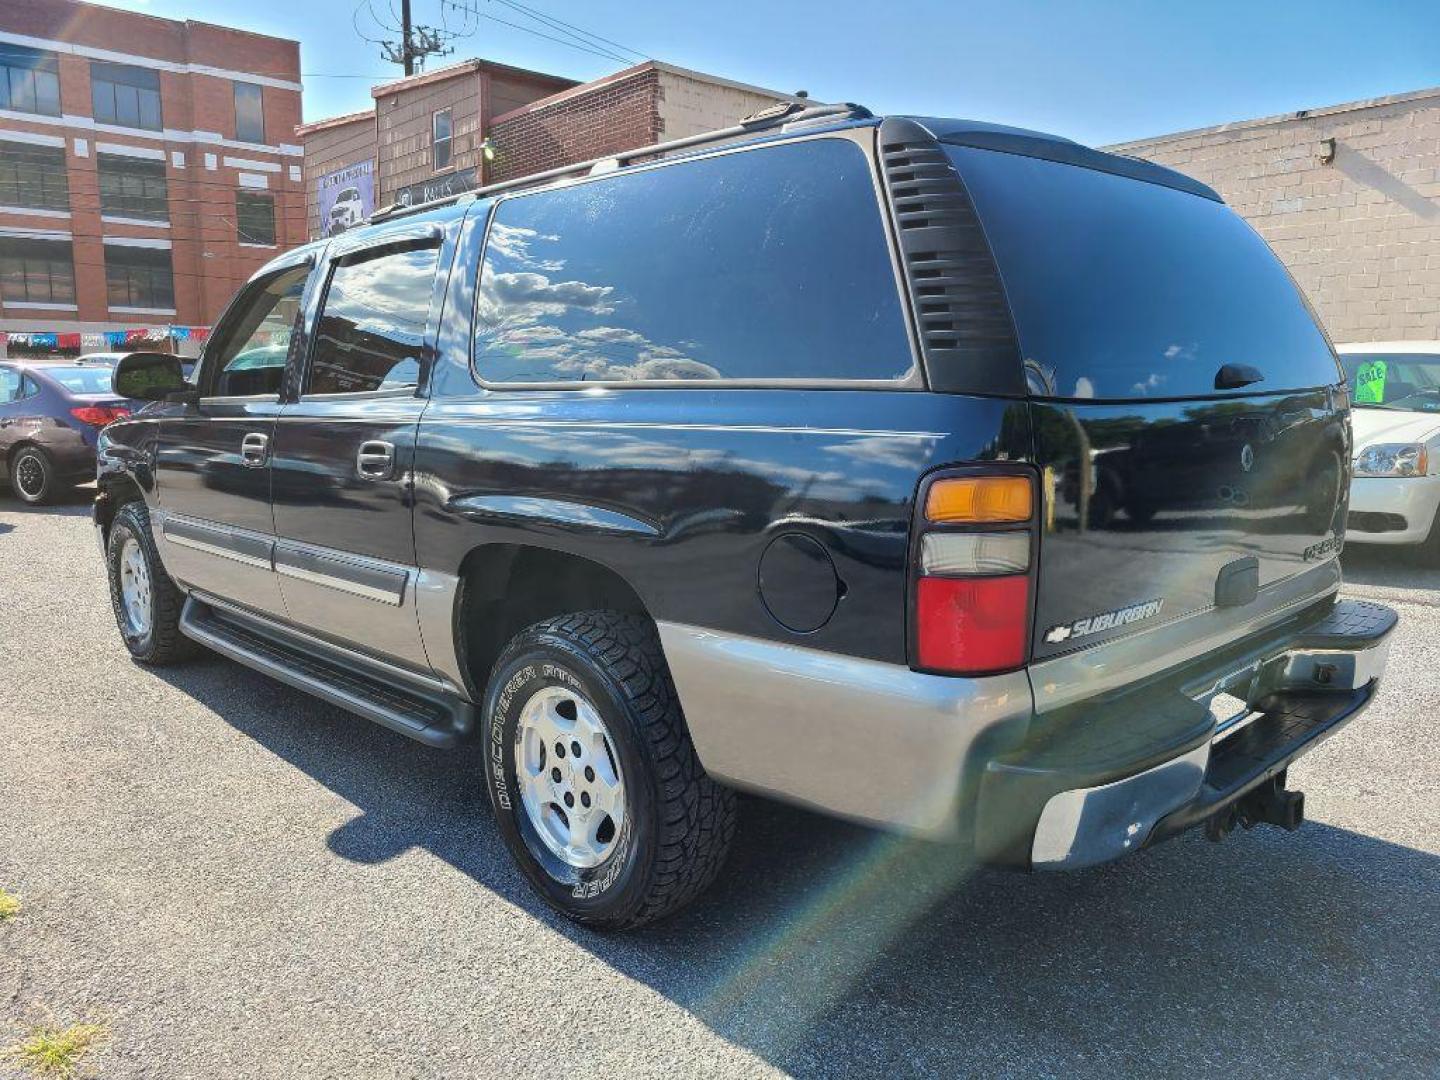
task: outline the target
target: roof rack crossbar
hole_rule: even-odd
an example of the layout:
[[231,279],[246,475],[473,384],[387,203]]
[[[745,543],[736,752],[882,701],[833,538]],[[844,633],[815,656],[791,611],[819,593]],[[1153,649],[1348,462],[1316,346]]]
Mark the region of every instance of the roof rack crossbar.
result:
[[466,192],[448,195],[408,206],[391,204],[374,212],[367,222],[377,223],[475,198],[531,187],[567,177],[611,172],[637,159],[650,157],[775,129],[781,130],[826,121],[870,119],[873,114],[867,109],[854,103],[814,104],[799,100],[782,103],[760,111],[732,126],[681,138],[647,145],[489,185]]

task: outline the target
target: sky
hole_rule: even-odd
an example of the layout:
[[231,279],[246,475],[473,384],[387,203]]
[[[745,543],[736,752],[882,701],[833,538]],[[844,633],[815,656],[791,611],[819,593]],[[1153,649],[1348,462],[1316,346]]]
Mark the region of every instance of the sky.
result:
[[[1440,3],[1435,0],[1249,0],[1095,0],[1063,3],[1034,0],[903,0],[793,4],[769,0],[724,0],[714,3],[639,0],[412,0],[415,22],[471,31],[452,41],[453,55],[429,61],[431,68],[474,56],[587,81],[648,57],[780,91],[806,90],[818,100],[859,102],[874,111],[964,117],[1044,130],[1097,145],[1440,85]],[[329,0],[107,0],[108,4],[159,16],[225,24],[300,39],[307,122],[370,106],[369,85],[399,73],[363,35],[386,38],[372,14],[391,22],[395,0]],[[552,40],[567,34],[532,18],[525,7],[609,40],[585,39],[604,56]]]

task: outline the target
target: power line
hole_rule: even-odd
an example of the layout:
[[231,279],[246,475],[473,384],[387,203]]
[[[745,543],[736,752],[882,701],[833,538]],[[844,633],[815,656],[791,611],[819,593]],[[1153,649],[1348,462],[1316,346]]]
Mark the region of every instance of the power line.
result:
[[560,19],[546,14],[515,0],[497,0],[506,6],[529,15],[533,18],[557,28],[564,28],[575,33],[613,47],[642,60],[652,59],[649,55]]

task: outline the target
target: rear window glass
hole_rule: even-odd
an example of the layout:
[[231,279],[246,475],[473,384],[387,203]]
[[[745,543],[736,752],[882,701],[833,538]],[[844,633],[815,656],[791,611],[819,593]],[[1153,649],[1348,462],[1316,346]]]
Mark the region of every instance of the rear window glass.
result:
[[1340,377],[1331,350],[1287,272],[1259,236],[1228,207],[1197,195],[1081,167],[988,150],[946,147],[972,195],[1007,291],[1027,367],[1049,397],[1124,400],[1215,395],[1215,373],[1225,364],[1248,365],[1263,373],[1263,381],[1229,393],[1290,390],[1336,384]]
[[1440,412],[1440,354],[1357,353],[1340,355],[1341,364],[1352,393],[1352,401],[1358,407],[1374,407],[1427,412]]
[[477,306],[476,371],[489,382],[712,380],[896,380],[910,373],[913,359],[867,158],[849,140],[821,139],[697,160],[505,200],[497,208],[487,242]]
[[106,367],[85,367],[65,368],[52,367],[39,369],[71,393],[88,394],[108,393],[112,391],[112,383],[113,369]]

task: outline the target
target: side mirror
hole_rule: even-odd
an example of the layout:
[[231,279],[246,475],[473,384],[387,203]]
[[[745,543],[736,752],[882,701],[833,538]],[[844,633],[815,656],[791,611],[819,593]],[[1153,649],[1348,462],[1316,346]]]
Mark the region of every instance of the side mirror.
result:
[[138,352],[124,356],[116,366],[112,376],[112,389],[117,396],[131,399],[151,401],[165,401],[173,394],[182,393],[192,389],[185,379],[181,359],[174,355],[149,352]]

